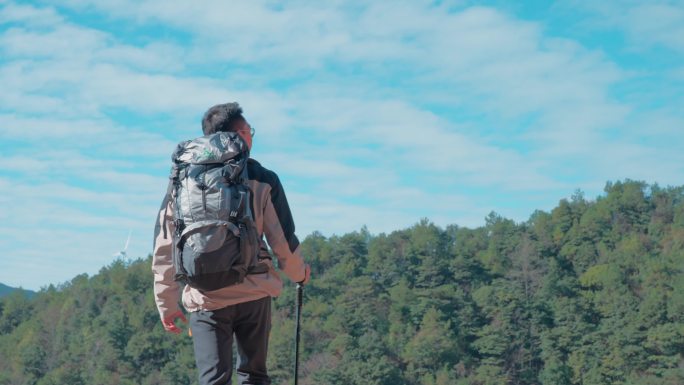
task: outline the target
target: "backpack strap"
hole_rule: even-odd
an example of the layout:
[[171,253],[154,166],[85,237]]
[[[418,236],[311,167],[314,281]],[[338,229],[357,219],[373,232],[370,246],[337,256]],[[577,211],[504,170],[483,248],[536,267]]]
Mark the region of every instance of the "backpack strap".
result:
[[231,197],[231,203],[230,212],[229,216],[232,221],[237,221],[239,213],[244,212],[243,207],[245,206],[247,193],[244,189],[240,189],[238,192]]
[[163,202],[164,206],[164,210],[162,227],[164,239],[168,239],[167,235],[167,223],[168,207],[171,200],[173,196],[175,189],[176,181],[178,177],[178,171],[176,167],[173,167],[171,174],[169,178],[170,180],[168,185],[166,194]]

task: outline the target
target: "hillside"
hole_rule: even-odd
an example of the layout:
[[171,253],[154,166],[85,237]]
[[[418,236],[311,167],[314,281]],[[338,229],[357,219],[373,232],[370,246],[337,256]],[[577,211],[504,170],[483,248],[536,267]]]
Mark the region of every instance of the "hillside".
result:
[[[515,223],[492,212],[483,227],[470,229],[454,225],[441,228],[424,219],[410,228],[373,236],[365,230],[328,238],[314,233],[303,240],[302,249],[312,266],[314,280],[306,287],[303,319],[301,385],[498,385],[502,384],[585,385],[614,384],[647,385],[684,385],[684,187],[662,188],[632,181],[607,183],[605,195],[589,201],[578,193],[549,212],[536,211],[525,223]],[[0,300],[0,385],[37,384],[196,384],[190,337],[165,334],[159,322],[151,290],[150,259],[127,263],[118,260],[92,277],[79,276],[61,286],[45,288],[33,300],[13,295]],[[287,384],[293,363],[294,289],[289,282],[282,296],[274,301],[269,366],[276,385]]]
[[8,286],[4,284],[0,283],[0,297],[2,297],[9,294],[13,291],[15,290],[15,288]]
[[11,287],[2,283],[0,283],[0,298],[4,297],[14,292],[15,291],[20,291],[22,292],[29,297],[33,297],[36,293],[32,291],[24,289],[17,288]]

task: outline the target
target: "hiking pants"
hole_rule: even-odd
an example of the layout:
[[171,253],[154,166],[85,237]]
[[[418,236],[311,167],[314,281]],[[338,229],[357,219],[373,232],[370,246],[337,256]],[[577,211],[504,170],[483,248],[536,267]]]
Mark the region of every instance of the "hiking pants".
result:
[[233,336],[235,336],[238,354],[237,372],[239,385],[269,385],[271,381],[267,374],[266,361],[271,320],[271,297],[265,297],[261,299],[229,306],[218,310],[192,312],[190,318],[190,325],[192,330],[195,358],[199,376],[199,385],[231,385],[233,354]]

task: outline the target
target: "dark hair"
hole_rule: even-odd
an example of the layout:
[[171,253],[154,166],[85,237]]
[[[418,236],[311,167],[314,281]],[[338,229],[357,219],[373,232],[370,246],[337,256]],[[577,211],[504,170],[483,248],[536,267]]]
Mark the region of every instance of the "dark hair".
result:
[[242,115],[243,111],[237,102],[214,105],[207,110],[202,119],[202,130],[205,136],[213,133],[231,131],[235,122],[240,121],[246,121]]

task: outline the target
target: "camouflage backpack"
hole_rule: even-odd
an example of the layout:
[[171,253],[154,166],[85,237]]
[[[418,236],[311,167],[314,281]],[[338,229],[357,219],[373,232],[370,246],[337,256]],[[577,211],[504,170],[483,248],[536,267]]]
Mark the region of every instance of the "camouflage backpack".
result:
[[246,274],[257,272],[257,256],[259,249],[259,242],[251,208],[252,193],[247,184],[247,160],[249,156],[249,148],[243,139],[235,132],[220,132],[180,143],[172,156],[173,166],[170,177],[173,185],[172,196],[175,206],[173,215],[175,226],[173,259],[176,272],[175,279],[203,291],[210,291],[242,282]]

